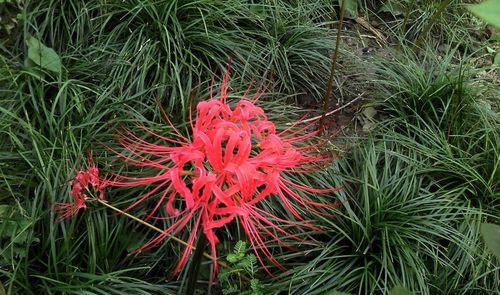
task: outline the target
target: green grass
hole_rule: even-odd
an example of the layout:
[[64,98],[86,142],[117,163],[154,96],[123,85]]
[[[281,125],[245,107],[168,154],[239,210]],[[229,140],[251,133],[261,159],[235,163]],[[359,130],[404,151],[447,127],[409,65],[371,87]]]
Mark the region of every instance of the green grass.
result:
[[[475,2],[468,0],[435,1],[423,0],[392,0],[381,3],[378,1],[358,1],[363,3],[360,7],[366,16],[368,18],[384,24],[390,33],[390,37],[396,45],[400,43],[407,45],[414,45],[416,42],[419,47],[425,48],[426,44],[436,44],[445,46],[439,50],[446,50],[447,45],[458,46],[465,51],[475,49],[482,41],[482,30],[486,27],[484,23],[470,14],[465,6]],[[442,6],[441,13],[436,14]]]
[[[399,133],[393,140],[426,157],[427,166],[425,173],[436,177],[442,185],[451,187],[466,186],[464,196],[468,196],[477,205],[483,204],[495,209],[498,205],[498,179],[500,179],[500,131],[499,127],[500,117],[490,107],[496,103],[497,98],[471,79],[473,72],[468,71],[468,65],[462,63],[453,65],[452,61],[456,56],[453,51],[440,60],[429,51],[421,60],[411,53],[389,61],[382,61],[378,66],[377,81],[382,97],[388,97],[375,104],[387,117],[385,124]],[[460,60],[468,60],[465,56]]]
[[281,259],[293,261],[289,264],[290,272],[283,274],[275,288],[294,294],[322,294],[334,290],[356,294],[384,294],[396,286],[402,286],[419,294],[492,294],[499,291],[498,262],[484,246],[479,234],[480,224],[484,222],[499,223],[498,162],[500,158],[498,114],[487,106],[495,104],[497,98],[470,77],[475,73],[468,68],[466,56],[459,59],[464,62],[458,63],[453,51],[442,59],[430,50],[419,57],[409,52],[394,55],[389,59],[369,60],[374,75],[370,77],[378,94],[373,106],[378,110],[378,127],[367,139],[361,140],[329,171],[330,175],[315,175],[312,181],[325,187],[344,184],[344,189],[332,197],[346,201],[337,211],[335,217],[324,220],[328,233],[324,246],[295,255],[286,253]]
[[[155,131],[167,133],[162,108],[184,132],[190,102],[208,98],[213,77],[217,89],[219,77],[231,59],[231,88],[235,99],[249,87],[251,92],[262,86],[267,88],[261,103],[272,120],[283,126],[305,112],[289,103],[322,98],[336,32],[332,28],[335,7],[328,1],[211,1],[207,0],[147,1],[63,1],[43,0],[2,7],[10,15],[20,14],[19,22],[0,47],[0,281],[7,294],[177,294],[185,287],[188,267],[179,277],[166,280],[184,248],[167,239],[160,247],[140,254],[131,253],[156,233],[95,204],[70,221],[58,222],[52,208],[54,203],[69,200],[69,181],[86,162],[90,149],[103,171],[129,169],[116,162],[105,145],[116,147],[115,134],[123,125],[133,129],[137,121]],[[484,247],[479,230],[481,222],[499,223],[500,137],[497,90],[481,81],[480,70],[472,68],[467,49],[479,50],[470,38],[471,27],[478,26],[467,13],[461,14],[463,2],[455,0],[435,24],[420,51],[412,52],[409,48],[435,10],[436,2],[418,1],[418,7],[410,9],[406,30],[401,29],[404,15],[387,24],[395,39],[408,40],[395,52],[389,50],[386,58],[352,59],[357,69],[366,69],[366,80],[378,118],[377,128],[365,138],[350,138],[354,146],[322,172],[297,177],[296,181],[317,187],[345,186],[341,191],[317,198],[343,204],[333,210],[334,216],[309,216],[324,226],[325,233],[296,232],[318,241],[318,247],[296,243],[294,252],[270,243],[272,251],[289,270],[272,279],[259,267],[254,271],[267,294],[326,294],[333,290],[357,294],[385,294],[399,284],[418,294],[495,294],[500,284],[499,261]],[[26,38],[33,35],[58,53],[64,67],[60,74],[43,71],[26,62]],[[244,238],[236,227],[228,227],[219,250],[222,258],[233,251],[234,243]],[[108,198],[120,209],[139,195],[139,190],[115,190]],[[207,287],[211,269],[209,263],[203,263],[200,286]],[[452,44],[458,48],[443,55],[432,43]],[[219,294],[223,286],[212,286],[213,294]],[[268,201],[269,211],[281,208]],[[343,50],[341,59],[350,58]]]
[[70,76],[95,83],[118,96],[130,96],[141,95],[141,100],[149,103],[159,98],[169,110],[186,110],[188,97],[186,91],[195,87],[206,87],[213,74],[219,75],[230,60],[234,78],[248,83],[252,81],[272,85],[272,90],[293,93],[301,92],[316,98],[320,98],[329,66],[328,52],[333,44],[330,40],[333,35],[324,18],[318,17],[328,7],[320,2],[305,3],[299,2],[266,1],[253,3],[237,0],[218,2],[205,0],[201,1],[88,1],[78,4],[67,3],[62,5],[57,1],[31,1],[27,6],[24,33],[38,36],[49,45],[65,55],[64,63]]
[[[317,180],[327,185],[347,183],[341,193],[340,199],[348,200],[338,209],[334,218],[323,220],[328,229],[329,243],[308,253],[312,261],[293,267],[293,274],[282,278],[283,284],[277,288],[289,290],[291,294],[322,294],[333,289],[354,294],[386,293],[395,286],[402,285],[410,290],[423,294],[448,294],[446,290],[457,292],[461,290],[479,290],[492,292],[498,279],[494,271],[498,266],[491,265],[491,256],[485,256],[477,234],[477,224],[487,218],[481,211],[469,206],[462,199],[463,190],[459,188],[449,189],[427,179],[422,173],[424,168],[418,155],[386,137],[377,144],[372,139],[364,143],[339,162],[339,166],[330,171],[331,175]],[[468,286],[464,286],[462,275],[470,279]],[[464,228],[471,222],[476,229],[470,233],[470,227]],[[450,270],[446,277],[442,276],[442,269]],[[434,286],[439,283],[447,284],[446,287]],[[459,273],[455,270],[464,269]]]

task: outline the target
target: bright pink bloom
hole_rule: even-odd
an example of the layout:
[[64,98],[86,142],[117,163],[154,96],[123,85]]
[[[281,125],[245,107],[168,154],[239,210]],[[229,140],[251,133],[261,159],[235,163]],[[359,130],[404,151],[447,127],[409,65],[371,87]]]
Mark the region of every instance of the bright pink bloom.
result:
[[[237,219],[246,233],[259,260],[265,268],[264,258],[281,268],[266,244],[273,240],[284,246],[289,246],[280,236],[300,240],[287,229],[291,226],[314,230],[319,230],[300,214],[305,211],[310,213],[323,214],[320,208],[329,208],[337,204],[325,204],[313,201],[298,192],[326,193],[337,189],[315,189],[297,184],[286,178],[285,173],[297,173],[316,169],[332,158],[320,152],[317,144],[303,145],[318,132],[308,130],[311,125],[298,130],[295,123],[286,130],[278,131],[274,123],[268,119],[263,109],[255,105],[257,98],[250,100],[241,98],[232,109],[226,100],[228,77],[226,73],[219,98],[198,102],[196,119],[192,123],[192,140],[183,136],[172,126],[177,135],[176,140],[155,133],[142,126],[143,131],[155,138],[154,142],[164,142],[168,145],[149,142],[126,130],[120,137],[120,142],[125,151],[119,155],[135,166],[151,168],[156,172],[150,177],[132,177],[120,175],[109,181],[109,185],[119,187],[153,186],[150,190],[136,199],[124,212],[154,199],[152,208],[144,219],[169,219],[172,223],[161,234],[140,248],[138,252],[156,245],[172,234],[176,235],[185,230],[190,232],[188,243],[193,246],[201,229],[209,242],[216,270],[216,245],[219,241],[216,231]],[[291,216],[277,216],[265,208],[263,200],[275,198]],[[187,247],[174,272],[179,272],[187,260],[192,248]]]
[[78,171],[75,177],[70,182],[71,188],[70,195],[73,201],[64,203],[55,203],[54,209],[59,215],[58,220],[64,220],[72,217],[81,209],[86,209],[86,202],[89,198],[86,194],[89,189],[92,188],[97,192],[100,199],[104,199],[104,189],[107,182],[99,178],[99,170],[90,157],[88,170],[82,170]]

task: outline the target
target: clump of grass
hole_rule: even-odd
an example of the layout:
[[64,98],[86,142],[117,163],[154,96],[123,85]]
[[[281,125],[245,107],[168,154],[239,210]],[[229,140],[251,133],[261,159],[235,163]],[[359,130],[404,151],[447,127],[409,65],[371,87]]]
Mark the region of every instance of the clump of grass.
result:
[[[442,1],[412,0],[408,1],[402,0],[395,0],[393,1],[387,1],[385,5],[381,5],[375,1],[371,1],[369,6],[373,11],[378,12],[382,11],[393,16],[384,19],[380,19],[394,35],[397,42],[409,45],[425,48],[425,43],[440,44],[452,44],[464,50],[468,50],[472,49],[480,43],[480,32],[484,25],[469,13],[466,7],[471,2],[466,0]],[[380,17],[376,14],[375,19]]]
[[170,110],[177,109],[185,113],[189,94],[185,91],[201,85],[205,87],[214,73],[220,73],[230,59],[235,78],[248,83],[253,80],[273,87],[272,91],[284,91],[290,94],[301,92],[313,97],[320,98],[329,66],[328,52],[331,48],[331,34],[322,12],[331,10],[322,0],[309,3],[276,1],[252,3],[238,0],[220,2],[206,1],[153,1],[147,2],[134,0],[120,1],[88,1],[83,4],[60,3],[50,0],[28,3],[25,33],[38,36],[50,46],[67,55],[68,72],[73,77],[97,83],[118,96],[133,96],[139,94],[141,99],[148,103],[161,99]]
[[[123,218],[110,217],[102,208],[94,207],[69,222],[56,222],[51,206],[68,196],[68,181],[92,146],[99,162],[114,164],[101,144],[112,142],[114,126],[139,121],[152,130],[165,130],[159,104],[180,122],[188,110],[190,97],[208,97],[211,77],[231,60],[235,89],[252,80],[272,85],[271,91],[295,94],[300,91],[321,99],[329,67],[328,51],[332,49],[332,31],[327,29],[333,6],[327,1],[136,1],[44,1],[25,1],[16,31],[19,38],[0,47],[0,205],[9,222],[2,221],[0,279],[8,294],[34,294],[45,293],[82,294],[172,294],[185,284],[187,273],[182,273],[178,281],[164,282],[166,274],[183,250],[168,241],[156,250],[138,255],[128,255],[152,232]],[[418,56],[403,51],[395,60],[380,63],[376,70],[378,86],[382,91],[377,109],[388,118],[371,140],[362,143],[331,169],[300,180],[307,184],[320,184],[325,187],[344,185],[344,190],[328,197],[331,202],[344,201],[331,219],[318,217],[327,230],[325,234],[298,232],[299,235],[313,235],[322,247],[313,248],[293,245],[305,251],[289,254],[279,247],[269,245],[276,258],[291,270],[265,286],[280,292],[286,290],[293,294],[322,294],[333,289],[361,294],[387,291],[397,284],[423,294],[496,294],[500,283],[498,262],[485,251],[478,231],[480,222],[499,222],[498,184],[500,156],[498,114],[489,107],[488,98],[470,80],[470,73],[450,56],[441,59],[429,53]],[[40,72],[24,62],[26,55],[25,38],[35,35],[60,55],[63,65],[61,76]],[[432,28],[430,36],[437,39],[468,38],[468,30],[449,30],[447,20],[462,24],[469,17],[450,15],[458,6],[452,3]],[[417,0],[423,5],[410,11],[405,38],[411,41],[418,37],[436,4]],[[289,108],[270,94],[267,106],[273,120],[287,122],[297,109]],[[136,197],[141,191],[118,192],[123,200]],[[208,279],[210,270],[205,264],[203,277]],[[231,252],[230,241],[224,241],[227,252]],[[233,240],[246,238],[236,233]]]
[[390,118],[389,120],[403,120],[408,123],[420,127],[424,124],[436,129],[444,129],[459,126],[464,122],[468,121],[466,116],[470,114],[470,108],[474,101],[474,94],[467,84],[468,74],[462,65],[453,65],[455,57],[452,51],[443,58],[435,54],[434,48],[428,47],[422,58],[408,50],[396,56],[392,59],[381,59],[376,65],[376,83],[379,87],[380,97],[386,98],[378,104]]
[[[373,292],[385,293],[397,285],[403,285],[412,291],[424,294],[431,294],[429,275],[434,263],[440,267],[451,271],[455,267],[446,255],[449,248],[454,247],[477,258],[477,248],[469,244],[476,239],[465,235],[456,228],[457,220],[464,218],[480,218],[480,212],[463,205],[460,199],[461,190],[434,189],[434,185],[420,175],[422,167],[418,159],[418,155],[392,143],[367,141],[340,163],[340,175],[332,168],[331,175],[320,180],[326,185],[348,183],[341,192],[342,198],[347,201],[336,211],[336,217],[325,220],[325,226],[329,228],[330,241],[314,253],[312,261],[294,269],[294,274],[286,279],[292,294],[322,294],[332,289],[357,294],[367,294]],[[481,271],[470,274],[477,278],[482,275]]]
[[[158,278],[165,275],[161,272],[155,272],[155,267],[160,263],[170,264],[168,257],[176,255],[172,248],[136,258],[127,256],[136,245],[138,239],[130,233],[145,231],[124,220],[110,219],[103,210],[95,210],[70,223],[58,223],[52,211],[53,204],[68,195],[68,182],[77,167],[83,162],[89,148],[111,140],[113,135],[111,120],[116,124],[128,119],[123,110],[127,101],[110,95],[101,96],[96,86],[80,80],[70,79],[63,75],[55,78],[48,73],[34,73],[32,68],[23,66],[19,59],[10,59],[2,64],[2,78],[6,83],[0,95],[0,159],[0,175],[1,205],[15,208],[22,219],[16,222],[21,225],[23,241],[2,249],[2,253],[9,253],[9,261],[1,261],[0,279],[9,294],[32,294],[60,292],[75,293],[87,290],[97,293],[99,289],[129,290],[135,286],[148,294],[158,294],[159,285],[167,285]],[[150,286],[142,280],[148,274]],[[118,273],[130,269],[134,270],[125,275]],[[148,264],[148,269],[138,268]]]
[[[183,249],[167,241],[161,247],[140,255],[128,255],[145,241],[146,237],[152,236],[148,229],[130,222],[125,218],[110,216],[101,208],[92,208],[69,222],[58,222],[52,210],[53,205],[69,197],[68,184],[76,169],[85,164],[88,150],[92,148],[97,162],[115,164],[103,145],[110,145],[114,140],[114,127],[138,121],[156,131],[165,132],[166,125],[157,104],[148,105],[134,101],[135,97],[117,96],[88,81],[67,78],[66,73],[56,76],[41,70],[35,74],[30,66],[22,66],[20,60],[15,59],[3,63],[2,71],[9,75],[1,77],[11,85],[2,93],[0,108],[1,143],[0,158],[5,160],[0,167],[1,188],[6,193],[0,204],[14,204],[24,209],[29,225],[24,228],[29,242],[20,244],[25,250],[25,255],[12,257],[10,264],[2,264],[1,281],[11,291],[26,294],[58,292],[103,292],[112,288],[127,290],[144,282],[142,289],[146,294],[154,294],[158,288],[163,287],[167,290],[178,288],[185,280],[186,273],[181,274],[180,280],[168,283],[163,282],[167,272],[175,265],[174,260],[181,255]],[[273,118],[277,116],[286,121],[278,112],[287,114],[286,120],[294,112],[278,101],[270,101],[265,108],[274,108]],[[140,194],[140,190],[131,190],[126,193],[118,190],[121,200],[130,200]],[[118,271],[135,269],[122,277],[110,280]],[[199,89],[200,97],[208,97],[209,93],[204,89]],[[62,61],[67,60],[67,56],[62,55]],[[110,200],[116,200],[111,194]],[[115,171],[122,169],[116,166]]]
[[[498,282],[500,282],[499,272],[500,266],[499,262],[484,245],[480,235],[480,228],[482,223],[488,216],[470,215],[457,221],[456,228],[465,238],[470,243],[467,248],[475,249],[475,252],[469,252],[454,245],[449,245],[446,253],[445,253],[451,267],[444,267],[437,262],[432,266],[433,270],[430,274],[430,285],[431,294],[494,294],[500,292]],[[498,223],[498,216],[495,217]]]
[[[473,81],[465,63],[455,65],[456,59],[450,54],[441,59],[430,50],[421,56],[410,51],[381,60],[370,60],[375,67],[377,91],[375,105],[382,120],[369,139],[361,142],[332,168],[328,177],[315,175],[313,180],[325,186],[346,184],[337,196],[346,202],[336,211],[336,217],[323,220],[329,231],[329,240],[315,251],[306,252],[307,259],[299,260],[292,256],[283,256],[293,261],[289,266],[294,270],[280,278],[292,294],[321,294],[333,290],[359,294],[386,293],[395,286],[404,286],[411,291],[423,294],[447,294],[451,293],[472,294],[496,293],[500,282],[498,261],[485,249],[479,234],[479,225],[485,221],[498,223],[498,160],[500,156],[498,114],[491,110],[487,102],[494,99]],[[276,284],[276,288],[283,289],[285,285]]]
[[423,156],[427,165],[424,172],[444,186],[464,188],[464,196],[473,200],[475,206],[486,205],[486,210],[498,208],[499,189],[498,185],[500,158],[500,130],[499,126],[500,118],[496,112],[491,110],[490,101],[495,101],[494,97],[482,96],[482,92],[487,94],[492,93],[474,84],[465,64],[453,65],[454,56],[452,52],[440,60],[430,49],[421,59],[410,53],[390,61],[382,61],[378,66],[377,83],[380,87],[381,97],[387,97],[377,102],[378,108],[389,118],[382,124],[400,135],[394,135],[394,140]]

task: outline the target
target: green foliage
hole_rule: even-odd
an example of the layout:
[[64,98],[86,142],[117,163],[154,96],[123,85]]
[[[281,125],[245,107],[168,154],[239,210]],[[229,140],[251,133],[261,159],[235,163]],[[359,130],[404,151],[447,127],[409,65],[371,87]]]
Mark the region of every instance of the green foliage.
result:
[[[354,150],[344,159],[339,161],[339,168],[330,170],[331,176],[317,179],[324,187],[349,183],[339,194],[344,202],[332,218],[325,219],[329,240],[314,253],[309,253],[312,258],[293,268],[293,275],[279,277],[279,282],[285,282],[292,294],[323,294],[332,289],[356,294],[387,293],[396,285],[404,285],[410,290],[424,294],[447,294],[477,290],[487,293],[496,292],[500,279],[498,275],[499,265],[484,253],[484,248],[479,237],[479,224],[488,217],[464,201],[464,189],[455,185],[448,187],[440,183],[438,176],[431,178],[427,177],[425,156],[398,143],[402,136],[386,130],[387,134],[375,142],[370,140]],[[286,284],[278,284],[275,289],[284,289]],[[466,276],[470,279],[464,281],[462,276]]]
[[461,235],[454,227],[455,219],[474,213],[467,208],[459,205],[459,191],[434,190],[419,174],[418,156],[392,144],[366,142],[364,147],[353,153],[348,160],[342,162],[344,178],[324,179],[325,183],[339,184],[343,180],[352,183],[341,193],[350,198],[337,213],[337,218],[325,221],[330,229],[331,241],[316,255],[316,259],[299,270],[295,270],[296,278],[291,278],[297,293],[320,294],[326,288],[335,288],[342,291],[365,294],[374,291],[383,293],[387,292],[395,285],[402,284],[423,294],[432,294],[428,288],[427,274],[432,271],[428,263],[434,261],[443,268],[453,267],[445,256],[446,245],[455,245],[465,251],[471,251]]
[[231,268],[222,269],[218,278],[224,295],[235,294],[261,295],[263,294],[264,286],[256,276],[257,266],[257,259],[254,254],[246,254],[247,248],[246,242],[242,241],[238,241],[235,245],[232,253],[228,254],[227,259]]
[[25,216],[26,213],[21,211],[18,206],[4,204],[0,206],[0,265],[9,267],[14,265],[19,260],[26,257],[31,244],[39,242],[38,238],[33,236],[32,228],[33,226],[33,221],[27,216]]
[[[483,30],[483,25],[472,18],[466,7],[467,0],[447,0],[439,1],[417,0],[387,0],[381,5],[379,1],[370,1],[372,10],[382,12],[392,16],[388,18],[383,16],[376,15],[372,17],[384,22],[394,39],[395,44],[400,44],[411,45],[416,42],[421,43],[425,40],[428,44],[453,44],[453,46],[460,46],[467,49],[472,49],[480,43],[475,32]],[[420,47],[425,47],[425,44],[416,44]]]
[[[231,58],[231,87],[235,92],[246,89],[254,81],[252,89],[269,85],[267,98],[273,100],[279,91],[293,94],[268,103],[281,113],[271,114],[285,122],[283,99],[300,92],[320,98],[329,67],[329,52],[334,34],[329,28],[332,8],[323,1],[186,1],[120,1],[67,1],[26,1],[16,10],[22,17],[17,26],[18,34],[0,46],[0,180],[1,203],[17,205],[29,222],[30,243],[11,243],[2,253],[15,260],[11,267],[0,269],[0,278],[8,293],[34,294],[47,293],[109,292],[116,272],[135,269],[116,281],[137,286],[149,284],[169,290],[181,286],[183,277],[165,284],[165,277],[173,267],[182,250],[168,242],[156,249],[137,255],[131,252],[152,237],[151,231],[120,216],[111,216],[101,208],[89,208],[70,221],[58,222],[52,208],[55,203],[69,200],[68,182],[87,161],[86,156],[90,147],[104,174],[113,162],[107,147],[113,148],[116,127],[126,125],[132,129],[137,128],[132,122],[138,121],[155,131],[168,132],[161,108],[182,128],[191,103],[208,98],[211,78],[222,74]],[[129,192],[129,200],[134,201],[142,192],[138,190]],[[258,280],[247,285],[257,292]],[[8,245],[7,236],[2,236],[2,247]],[[27,255],[10,255],[23,250]]]
[[[171,249],[157,255],[145,255],[136,259],[129,255],[128,246],[137,242],[138,233],[147,234],[144,230],[122,218],[109,218],[103,210],[89,210],[70,222],[57,222],[52,209],[56,202],[62,202],[69,199],[69,181],[77,169],[83,166],[89,147],[95,147],[96,156],[99,151],[99,142],[111,142],[113,136],[112,121],[123,122],[129,119],[122,113],[127,111],[126,98],[113,96],[105,92],[97,92],[97,85],[66,77],[66,71],[50,80],[25,70],[20,55],[9,59],[2,56],[0,66],[2,85],[0,96],[0,202],[9,206],[9,218],[2,222],[2,265],[7,258],[9,266],[0,268],[0,279],[5,286],[7,294],[35,294],[101,292],[96,290],[121,286],[131,284],[129,289],[148,289],[147,284],[156,285],[154,290],[171,288],[161,281],[165,268],[160,272],[154,268],[159,263],[171,263],[176,254]],[[135,269],[128,273],[126,279],[113,281],[113,272]],[[148,273],[148,282],[141,279]],[[156,290],[148,294],[159,294]],[[145,265],[149,268],[139,268]]]
[[468,8],[471,12],[479,17],[485,21],[499,28],[500,28],[500,2],[493,0],[488,0],[480,3],[468,6]]
[[[272,85],[273,91],[283,91],[292,94],[303,92],[309,96],[319,98],[322,94],[324,77],[328,74],[329,62],[328,52],[331,48],[332,33],[325,22],[325,13],[330,7],[320,1],[310,3],[277,1],[251,3],[247,1],[235,0],[221,2],[208,0],[200,1],[175,0],[166,5],[164,1],[90,1],[61,4],[57,1],[28,1],[28,22],[38,35],[61,54],[67,51],[70,62],[64,66],[75,68],[71,73],[86,80],[99,81],[101,86],[116,95],[135,96],[147,103],[152,103],[151,97],[161,100],[169,110],[181,110],[185,115],[191,88],[203,89],[207,87],[213,74],[219,75],[225,70],[227,61],[231,60],[232,80],[248,83],[253,80],[260,83]],[[60,14],[51,11],[66,11]],[[47,21],[39,23],[42,18]]]
[[[149,283],[149,282],[135,278],[131,276],[134,272],[142,272],[145,268],[133,268],[129,269],[123,269],[119,271],[97,275],[90,273],[79,272],[71,274],[72,278],[70,278],[70,274],[63,274],[59,280],[54,280],[44,276],[38,275],[33,276],[43,282],[43,294],[49,294],[53,293],[60,294],[73,294],[98,295],[102,294],[119,295],[133,294],[156,295],[170,295],[179,294],[177,289],[163,285]],[[72,280],[72,284],[68,284],[68,279]]]
[[[275,287],[278,291],[288,287],[290,294],[328,294],[332,290],[354,294],[387,294],[396,286],[405,286],[407,290],[420,294],[498,294],[500,264],[486,249],[480,234],[481,222],[498,223],[498,191],[500,145],[498,115],[492,107],[497,101],[490,91],[472,78],[475,73],[468,70],[465,62],[456,64],[457,59],[452,54],[437,58],[433,49],[416,55],[411,52],[391,53],[390,58],[369,60],[372,75],[365,79],[374,82],[377,100],[370,106],[375,108],[379,122],[369,138],[358,143],[328,171],[329,175],[315,175],[310,183],[319,183],[322,188],[349,183],[334,196],[344,202],[331,217],[326,217],[323,221],[328,231],[323,244],[301,261],[289,265],[294,269],[280,277]],[[285,261],[299,258],[292,255],[282,255],[280,259]]]
[[60,58],[56,52],[51,48],[47,47],[37,39],[33,37],[29,37],[26,42],[28,47],[28,57],[31,62],[33,62],[42,68],[51,71],[58,73],[62,73],[61,72],[62,67]]
[[343,3],[344,7],[343,7],[346,17],[350,18],[354,18],[357,17],[358,13],[358,0],[338,0],[340,7]]
[[[68,181],[85,162],[90,147],[104,173],[114,163],[106,146],[113,148],[116,126],[136,127],[131,122],[138,121],[156,132],[169,132],[160,110],[162,106],[183,132],[191,98],[195,100],[208,98],[211,77],[220,75],[231,58],[231,87],[235,97],[250,84],[270,86],[263,103],[271,119],[285,126],[300,110],[285,103],[285,98],[322,97],[335,34],[330,25],[338,2],[324,1],[242,1],[179,0],[173,1],[104,0],[77,1],[34,0],[1,2],[0,45],[0,234],[0,293],[13,294],[177,294],[187,274],[164,282],[183,250],[168,241],[156,249],[137,255],[132,252],[154,234],[149,229],[93,206],[69,221],[59,223],[51,209],[54,203],[68,200]],[[370,59],[370,76],[362,81],[376,91],[369,94],[376,99],[373,119],[383,118],[369,140],[358,143],[330,168],[296,179],[304,184],[328,188],[341,184],[344,190],[317,198],[343,202],[331,215],[310,217],[323,225],[325,233],[298,232],[296,236],[311,235],[319,244],[311,247],[292,240],[293,252],[270,244],[271,252],[289,271],[275,273],[278,279],[258,275],[264,271],[241,240],[226,259],[231,269],[221,269],[219,285],[212,289],[223,289],[226,294],[362,294],[389,293],[397,285],[419,294],[497,294],[500,283],[498,259],[492,255],[496,236],[490,225],[499,223],[500,130],[495,93],[479,87],[480,73],[465,66],[466,56],[434,54],[442,49],[434,47],[413,53],[405,48],[406,41],[414,41],[423,31],[442,1],[384,1],[384,7],[375,1],[350,1],[354,13],[365,10],[364,19],[375,20],[368,8],[387,10],[393,18],[377,28],[403,44],[399,53],[389,52],[385,60]],[[453,1],[433,24],[427,40],[458,44],[457,53],[475,46],[477,33],[484,25],[473,20],[461,1]],[[142,194],[139,190],[119,195],[132,202]],[[271,211],[276,210],[271,202],[264,204]],[[167,227],[170,221],[156,221]]]
[[500,226],[495,224],[490,224],[486,223],[481,226],[481,233],[484,240],[489,249],[494,253],[496,257],[500,259]]
[[429,49],[425,56],[420,59],[410,53],[391,61],[382,61],[378,66],[377,83],[384,99],[377,102],[378,108],[389,116],[385,125],[390,126],[402,135],[396,139],[403,145],[424,157],[427,164],[425,173],[434,177],[441,185],[451,187],[460,187],[464,189],[463,195],[473,200],[476,205],[493,205],[499,200],[498,183],[500,160],[500,134],[498,114],[491,110],[489,101],[495,102],[494,97],[480,95],[480,89],[471,84],[465,65],[452,65],[453,52],[439,60]]
[[[399,118],[423,128],[423,124],[439,129],[452,128],[467,120],[463,117],[469,114],[473,94],[469,93],[466,83],[466,73],[463,67],[451,65],[453,53],[448,54],[444,58],[440,58],[432,53],[434,49],[430,48],[425,52],[425,58],[420,59],[410,51],[398,56],[393,60],[381,60],[380,64],[376,64],[379,89],[387,98],[381,102],[383,110],[392,118]],[[455,124],[450,124],[458,120]]]
[[231,263],[237,263],[242,260],[245,256],[246,248],[246,243],[242,241],[239,241],[235,244],[234,249],[234,253],[229,253],[226,259]]
[[397,286],[395,287],[389,291],[389,295],[409,295],[413,294],[413,293],[409,291],[409,290],[402,286]]

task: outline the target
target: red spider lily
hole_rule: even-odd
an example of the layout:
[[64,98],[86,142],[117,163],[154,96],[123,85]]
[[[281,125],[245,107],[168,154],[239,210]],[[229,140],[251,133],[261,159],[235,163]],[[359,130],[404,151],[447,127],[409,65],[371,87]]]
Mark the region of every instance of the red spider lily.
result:
[[104,189],[107,182],[99,178],[99,171],[97,167],[94,163],[91,157],[90,157],[88,170],[79,170],[76,175],[70,182],[71,188],[70,195],[72,198],[72,202],[60,203],[55,203],[54,209],[58,215],[58,220],[64,220],[72,217],[81,209],[86,209],[86,201],[90,198],[85,194],[91,187],[98,192],[98,197],[103,200],[104,196]]
[[[270,241],[275,241],[284,246],[289,246],[280,236],[303,241],[285,228],[296,227],[312,230],[320,230],[300,214],[305,211],[322,215],[320,208],[329,208],[335,205],[315,202],[297,192],[327,193],[337,189],[315,189],[297,184],[284,177],[285,173],[296,173],[317,169],[319,165],[332,159],[319,151],[318,143],[309,145],[301,144],[316,135],[317,131],[307,132],[307,127],[296,130],[296,123],[285,130],[278,132],[275,124],[268,119],[263,109],[255,105],[257,98],[249,100],[242,97],[233,109],[226,101],[228,77],[227,73],[223,80],[220,98],[198,102],[196,119],[191,123],[192,140],[183,136],[171,125],[178,138],[172,139],[158,134],[141,126],[146,133],[155,138],[155,142],[164,141],[167,145],[149,142],[127,130],[118,138],[125,152],[118,154],[134,166],[156,170],[154,176],[136,177],[117,175],[106,183],[111,186],[122,187],[150,186],[153,187],[124,210],[125,212],[154,198],[154,205],[144,219],[168,219],[172,222],[162,233],[137,250],[141,251],[157,245],[170,235],[176,235],[190,228],[189,245],[194,245],[200,229],[209,242],[213,258],[214,269],[217,269],[216,248],[218,241],[216,231],[237,219],[246,233],[258,259],[266,269],[264,258],[281,268],[266,245]],[[263,201],[274,197],[293,218],[276,215],[266,210]],[[185,264],[192,248],[187,246],[174,271],[178,273]],[[162,215],[162,208],[167,216]]]

